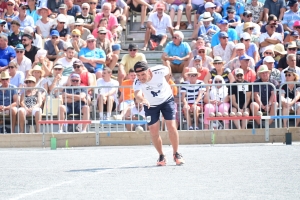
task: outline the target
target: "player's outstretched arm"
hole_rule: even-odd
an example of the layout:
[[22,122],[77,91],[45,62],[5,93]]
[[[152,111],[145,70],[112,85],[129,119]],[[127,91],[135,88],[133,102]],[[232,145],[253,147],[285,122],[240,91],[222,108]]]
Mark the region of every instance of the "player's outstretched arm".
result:
[[149,104],[148,100],[145,99],[141,90],[136,90],[135,93],[135,97],[138,103],[140,103],[148,107],[149,109],[150,107],[150,102]]

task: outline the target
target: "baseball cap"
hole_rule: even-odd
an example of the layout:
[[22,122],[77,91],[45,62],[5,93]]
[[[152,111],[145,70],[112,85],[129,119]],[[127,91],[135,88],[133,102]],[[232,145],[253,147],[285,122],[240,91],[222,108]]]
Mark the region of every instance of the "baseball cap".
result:
[[21,44],[17,44],[15,49],[18,50],[25,50],[24,46]]
[[163,3],[158,3],[156,7],[156,9],[161,9],[165,10],[165,5],[161,4]]
[[148,69],[149,69],[148,64],[144,61],[138,61],[134,66],[134,70],[136,73],[140,72],[145,71]]
[[107,33],[107,29],[104,27],[99,27],[98,29],[98,33]]
[[9,0],[6,2],[10,2],[14,4],[15,5],[16,4],[14,0]]
[[211,2],[207,2],[207,4],[206,2],[204,7],[206,8],[204,9],[216,7],[216,5],[215,4]]
[[58,36],[59,38],[59,32],[56,30],[52,30],[50,34],[52,36]]
[[131,43],[131,45],[130,43],[128,48],[129,50],[138,49],[138,45],[136,44]]
[[74,61],[73,64],[74,65],[81,65],[82,67],[83,63],[81,60],[78,59]]
[[239,57],[239,60],[250,60],[250,57],[247,55],[243,55]]
[[245,49],[245,45],[242,43],[238,43],[235,45],[235,49]]
[[235,7],[233,6],[228,6],[226,9],[227,12],[236,12]]
[[197,54],[194,58],[194,60],[202,60],[202,57],[198,55]]
[[88,41],[91,40],[96,40],[96,39],[93,35],[89,34],[91,35],[88,35],[86,40]]
[[71,73],[71,78],[80,78],[80,75],[75,73],[73,73],[72,75]]
[[25,2],[23,2],[19,4],[19,8],[20,8],[24,6],[28,7],[28,4]]
[[219,33],[219,38],[227,37],[228,39],[228,34],[225,32],[223,31]]
[[59,7],[59,9],[67,9],[67,5],[65,4],[61,4]]
[[288,67],[284,72],[285,73],[296,73],[296,70],[292,68]]
[[6,24],[6,21],[1,19],[0,20],[0,24]]
[[243,16],[246,16],[251,15],[252,17],[252,12],[248,10],[246,10],[245,12],[244,10]]
[[247,40],[252,38],[251,37],[249,33],[245,32],[243,34],[242,32],[241,38],[243,38],[243,40]]
[[263,62],[273,62],[274,63],[275,62],[274,58],[270,56],[266,56],[263,60]]
[[26,37],[31,40],[33,40],[33,36],[29,34],[25,33],[22,37]]
[[236,68],[238,69],[235,69],[234,73],[235,75],[242,74],[244,75],[244,70],[240,68]]
[[54,69],[57,68],[62,68],[64,67],[60,64],[55,64],[57,65],[54,65],[53,69],[54,67]]
[[228,24],[228,21],[224,19],[223,19],[219,21],[219,24]]
[[81,33],[80,30],[76,29],[73,29],[72,34],[77,35],[79,35],[80,37]]
[[26,26],[23,31],[24,31],[25,34],[30,34],[34,32],[33,28],[30,26]]
[[298,2],[295,0],[289,0],[287,4],[287,6],[291,6],[290,7],[294,5],[294,4]]
[[[298,31],[292,31],[290,35],[291,36],[299,36],[299,35]],[[1,25],[1,21],[0,23]]]

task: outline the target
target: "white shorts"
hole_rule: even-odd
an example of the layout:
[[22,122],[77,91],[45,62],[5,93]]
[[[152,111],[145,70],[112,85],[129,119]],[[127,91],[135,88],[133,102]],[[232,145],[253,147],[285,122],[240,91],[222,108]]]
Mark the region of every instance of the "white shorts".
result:
[[39,111],[40,113],[41,114],[42,114],[42,110],[43,109],[39,108],[36,107],[32,109],[32,113],[30,114],[31,113],[27,114],[25,108],[22,107],[18,109],[19,113],[20,111],[24,111],[26,114],[26,116],[35,116],[35,113]]
[[134,105],[134,100],[127,100],[125,101],[124,101],[120,103],[120,107],[119,111],[122,111],[129,106],[134,106],[135,104]]

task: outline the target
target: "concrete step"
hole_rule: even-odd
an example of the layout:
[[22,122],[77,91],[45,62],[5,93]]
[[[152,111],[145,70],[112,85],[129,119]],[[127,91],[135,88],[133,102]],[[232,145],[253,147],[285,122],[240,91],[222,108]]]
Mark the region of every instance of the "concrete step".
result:
[[[125,36],[126,40],[140,40],[144,41],[145,37],[145,30],[136,30],[134,31],[129,31],[127,35]],[[191,37],[193,32],[193,30],[180,30],[184,35],[184,36],[186,39]],[[167,36],[168,34],[168,39],[171,39],[171,35],[168,31]]]
[[[159,60],[159,61],[161,60],[161,56],[163,52],[161,51],[138,51],[145,54],[147,61],[148,59],[150,63],[152,60],[156,61],[154,60]],[[120,58],[124,57],[122,56],[129,53],[126,51],[121,51],[120,56]]]
[[[140,31],[141,29],[140,30],[141,23],[139,22],[131,22],[129,26],[130,26],[128,30],[130,31],[128,32],[135,31]],[[183,31],[193,31],[191,30],[180,30]],[[146,22],[144,25],[146,26]],[[144,29],[143,32],[145,31]]]

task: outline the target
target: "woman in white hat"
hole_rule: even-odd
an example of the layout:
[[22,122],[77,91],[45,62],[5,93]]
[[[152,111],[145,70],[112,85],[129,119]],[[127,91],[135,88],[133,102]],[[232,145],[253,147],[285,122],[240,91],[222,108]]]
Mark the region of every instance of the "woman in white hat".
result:
[[224,63],[225,63],[220,56],[216,56],[213,61],[212,63],[214,67],[211,71],[210,69],[210,73],[207,74],[204,80],[205,83],[211,83],[217,75],[221,75],[226,83],[231,83],[235,81],[234,77],[233,76],[230,69],[224,67]]
[[243,32],[245,33],[242,33],[240,40],[243,44],[244,42],[245,48],[245,52],[246,54],[254,59],[255,63],[257,63],[259,59],[258,47],[256,46],[257,45],[251,42],[251,37],[249,33]]
[[61,14],[59,14],[57,18],[57,24],[55,24],[51,27],[50,32],[50,34],[52,30],[57,30],[59,33],[60,38],[59,36],[59,38],[64,41],[68,41],[70,37],[70,29],[67,25],[67,17],[65,15]]
[[[213,116],[217,115],[218,116],[227,116],[230,106],[229,102],[228,89],[225,84],[225,82],[222,76],[218,75],[214,78],[212,85],[213,84],[217,84],[212,86],[210,90],[206,92],[204,97],[204,101],[206,104],[204,107],[204,128],[207,129],[209,128],[209,122],[207,119],[210,115]],[[229,128],[229,120],[224,120],[224,124],[226,130]]]
[[28,76],[25,80],[25,85],[31,89],[26,89],[22,94],[20,100],[20,104],[21,108],[19,110],[19,117],[20,133],[26,133],[24,132],[25,122],[26,116],[35,116],[36,130],[35,132],[38,133],[40,132],[40,126],[38,122],[41,120],[41,116],[42,112],[41,108],[42,102],[42,98],[40,93],[39,90],[34,89],[35,85],[36,85],[36,81],[35,77],[31,76]]
[[41,67],[41,68],[44,72],[44,75],[45,77],[50,75],[51,74],[51,70],[53,66],[53,62],[52,62],[48,59],[46,55],[47,55],[47,51],[43,49],[39,49],[41,50],[38,50],[36,55],[35,57],[35,61],[32,65],[33,67],[37,65]]

